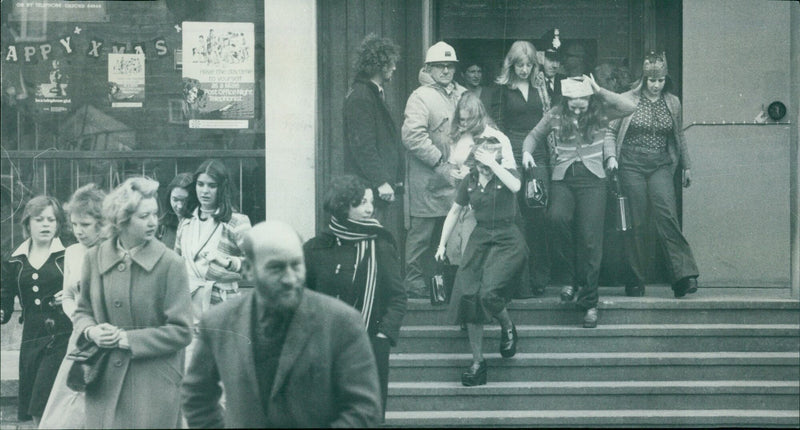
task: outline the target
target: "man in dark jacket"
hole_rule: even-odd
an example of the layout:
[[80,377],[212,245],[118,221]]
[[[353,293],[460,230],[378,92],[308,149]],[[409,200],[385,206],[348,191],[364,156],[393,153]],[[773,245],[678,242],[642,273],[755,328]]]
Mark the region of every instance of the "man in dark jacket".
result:
[[398,131],[385,102],[385,92],[384,85],[390,81],[399,58],[399,47],[389,39],[370,34],[361,43],[355,65],[356,76],[344,104],[344,129],[345,171],[361,178],[372,188],[375,199],[375,218],[399,241],[402,237],[402,206],[397,185],[403,181],[403,167],[402,148]]
[[[255,225],[246,235],[243,246],[246,256],[244,272],[256,286],[252,291],[213,307],[201,319],[197,344],[182,385],[183,412],[190,428],[265,428],[378,427],[381,419],[381,396],[375,360],[361,316],[356,310],[336,299],[304,288],[306,273],[301,240],[295,231],[284,222],[266,221]],[[224,385],[226,404],[224,413],[219,402]]]

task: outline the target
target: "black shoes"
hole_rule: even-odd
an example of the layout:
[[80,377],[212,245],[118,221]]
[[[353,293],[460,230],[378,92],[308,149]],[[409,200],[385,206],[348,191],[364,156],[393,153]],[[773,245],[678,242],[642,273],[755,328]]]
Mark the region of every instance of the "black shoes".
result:
[[631,297],[643,297],[645,294],[645,285],[640,285],[635,284],[631,285],[625,285],[625,292],[626,296]]
[[512,323],[511,330],[506,330],[501,327],[501,333],[500,352],[501,356],[505,358],[509,358],[514,356],[516,352],[517,343],[518,339],[515,325]]
[[576,291],[576,288],[572,286],[564,286],[561,292],[560,297],[562,303],[570,302],[574,299]]
[[698,291],[697,281],[697,277],[685,277],[680,280],[673,285],[674,297],[677,298],[682,298],[688,294],[692,294]]
[[483,360],[479,363],[473,362],[466,372],[462,373],[462,384],[465,386],[470,386],[485,385],[487,381],[487,365],[486,360]]
[[595,307],[587,310],[584,317],[584,321],[583,328],[594,328],[597,326],[598,318],[598,309]]

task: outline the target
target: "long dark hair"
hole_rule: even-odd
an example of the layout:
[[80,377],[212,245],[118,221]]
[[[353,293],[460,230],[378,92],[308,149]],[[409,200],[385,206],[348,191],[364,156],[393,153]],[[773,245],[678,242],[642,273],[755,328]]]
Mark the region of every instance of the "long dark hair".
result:
[[558,116],[560,128],[558,134],[559,140],[563,142],[573,135],[578,134],[582,136],[587,141],[591,140],[591,133],[597,129],[606,127],[608,124],[608,118],[606,114],[601,101],[597,99],[596,94],[589,97],[589,104],[586,112],[576,118],[567,105],[570,98],[566,97],[562,97],[559,103],[554,109],[554,114]]
[[[188,216],[187,209],[191,204],[191,200],[197,196],[192,189],[193,177],[191,173],[185,172],[177,174],[165,189],[161,201],[162,209],[161,224],[172,227],[177,227],[180,218]],[[171,203],[171,194],[174,188],[182,188],[188,192],[188,198],[182,209],[181,213],[174,213]]]
[[215,159],[210,159],[205,161],[198,167],[194,173],[190,191],[190,200],[186,209],[186,213],[189,214],[200,205],[196,193],[196,183],[200,174],[207,174],[216,181],[218,186],[216,199],[217,211],[212,215],[217,222],[229,222],[235,209],[232,201],[235,191],[228,169],[222,161]]

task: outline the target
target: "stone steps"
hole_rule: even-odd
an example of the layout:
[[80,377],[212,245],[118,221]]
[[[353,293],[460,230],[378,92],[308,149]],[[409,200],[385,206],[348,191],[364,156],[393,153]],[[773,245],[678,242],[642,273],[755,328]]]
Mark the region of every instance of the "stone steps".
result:
[[[518,352],[585,352],[600,351],[607,352],[668,351],[679,352],[704,351],[800,351],[800,326],[788,324],[761,324],[757,325],[729,324],[621,324],[609,325],[603,324],[592,330],[578,327],[528,325],[516,325],[519,338]],[[392,350],[397,353],[458,353],[470,350],[466,333],[456,326],[415,325],[402,327],[398,346]],[[484,351],[498,351],[500,339],[500,329],[498,325],[487,325],[485,329]]]
[[729,408],[745,409],[752,408],[764,410],[788,410],[796,407],[800,386],[793,381],[744,381],[740,380],[724,381],[644,381],[550,381],[490,382],[486,385],[473,387],[463,387],[460,382],[399,382],[390,384],[390,410],[413,411],[467,411],[481,409],[504,410],[523,410],[527,408],[546,410],[599,409],[611,410],[623,407],[630,410],[655,409],[667,404],[673,409],[716,409],[722,401]]

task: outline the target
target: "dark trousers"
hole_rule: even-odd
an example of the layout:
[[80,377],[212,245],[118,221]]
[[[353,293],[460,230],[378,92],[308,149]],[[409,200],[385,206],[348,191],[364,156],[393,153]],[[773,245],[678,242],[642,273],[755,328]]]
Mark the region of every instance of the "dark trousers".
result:
[[380,338],[375,335],[369,337],[370,339],[372,348],[376,361],[378,371],[379,381],[381,389],[382,409],[382,415],[385,419],[385,414],[388,391],[389,360],[391,344],[388,338]]
[[623,189],[630,202],[633,230],[626,241],[626,258],[632,277],[628,282],[644,285],[647,254],[644,228],[650,207],[650,219],[654,224],[661,244],[667,257],[672,284],[686,277],[697,277],[699,272],[690,247],[682,233],[678,222],[673,174],[670,157],[666,152],[658,154],[628,151],[623,151],[620,163],[620,177]]
[[375,196],[373,217],[380,222],[383,227],[391,233],[399,249],[403,249],[401,245],[404,240],[403,215],[403,199],[401,195],[397,195],[395,201],[391,202],[387,202],[379,198],[377,190],[373,190]]
[[410,219],[410,225],[406,235],[405,252],[406,269],[405,284],[407,293],[413,297],[428,297],[428,286],[434,270],[434,255],[439,242],[445,217],[412,217]]
[[[534,289],[543,289],[550,283],[551,269],[549,250],[547,217],[545,208],[530,209],[525,204],[525,189],[517,193],[518,201],[522,216],[520,228],[523,232],[524,238],[529,250],[528,267],[528,285]],[[534,170],[533,176],[549,191],[550,187],[550,172],[548,168],[544,167]],[[526,180],[529,173],[526,172]]]
[[580,288],[577,300],[578,306],[585,309],[596,307],[598,302],[598,283],[603,247],[603,233],[606,203],[606,180],[596,176],[584,166],[582,162],[577,161],[568,168],[563,180],[553,181],[551,185],[550,206],[547,213],[552,236],[551,256],[553,260],[553,266],[559,269],[554,275],[554,280],[562,285],[574,285]]

